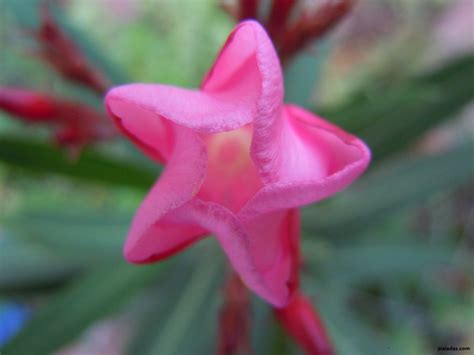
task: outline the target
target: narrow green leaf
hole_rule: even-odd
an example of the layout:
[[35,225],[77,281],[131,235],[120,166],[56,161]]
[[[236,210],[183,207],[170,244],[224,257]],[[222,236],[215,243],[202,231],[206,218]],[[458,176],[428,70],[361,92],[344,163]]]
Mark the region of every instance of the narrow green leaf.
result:
[[0,162],[12,166],[17,167],[29,172],[45,174],[55,174],[89,182],[103,183],[110,185],[119,185],[145,189],[149,187],[156,178],[156,173],[141,166],[113,158],[107,157],[92,150],[84,150],[77,161],[70,159],[64,151],[61,151],[52,145],[29,139],[11,137],[4,135],[0,135]]
[[70,257],[63,256],[44,246],[30,243],[10,237],[4,237],[0,242],[0,293],[6,293],[19,292],[47,286],[55,284],[75,274],[85,266],[84,258],[69,256]]
[[468,141],[455,148],[439,155],[424,157],[400,162],[391,166],[382,166],[345,192],[339,197],[323,205],[316,205],[303,210],[304,221],[303,226],[308,232],[332,235],[348,233],[352,234],[380,222],[385,218],[404,209],[412,207],[439,192],[451,190],[474,178],[474,166],[473,162],[474,142]]
[[63,210],[37,213],[23,213],[8,219],[5,224],[10,233],[18,239],[23,239],[53,250],[58,253],[68,256],[86,255],[97,260],[108,258],[122,258],[122,245],[130,224],[130,217],[119,215],[104,215],[104,213],[87,213],[79,214],[65,213]]
[[[193,334],[200,326],[200,320],[197,315],[208,299],[212,287],[221,268],[220,264],[215,259],[208,257],[196,268],[191,277],[184,290],[176,301],[172,313],[167,316],[161,332],[157,336],[150,348],[148,354],[159,355],[178,355],[183,353],[181,349],[190,330]],[[189,339],[191,346],[196,340]]]
[[273,322],[271,325],[271,329],[269,330],[270,336],[271,345],[271,349],[269,353],[272,355],[285,355],[291,353],[291,349],[294,345],[287,333],[284,330],[279,323]]
[[406,83],[388,90],[368,94],[362,93],[343,106],[335,109],[321,110],[324,116],[364,139],[372,149],[374,160],[378,160],[397,152],[406,147],[429,129],[443,121],[452,117],[473,99],[474,87],[474,81],[466,79],[474,77],[474,54],[456,59],[444,66],[420,77],[414,78]]
[[252,348],[256,354],[272,354],[271,349],[273,349],[277,346],[271,343],[273,339],[272,336],[275,332],[275,318],[273,314],[271,306],[260,298],[255,296],[251,298],[252,303],[251,324],[251,331],[252,343],[251,341]]
[[2,0],[0,3],[1,8],[0,9],[2,11],[8,10],[13,14],[20,25],[27,27],[34,27],[39,24],[38,15],[39,11],[38,11],[41,1],[42,0],[23,0],[19,1],[15,0]]
[[386,346],[388,339],[384,334],[369,326],[366,321],[360,319],[348,303],[348,297],[350,294],[347,290],[339,287],[334,287],[330,284],[323,288],[317,286],[317,297],[314,297],[313,304],[317,306],[329,333],[337,353],[356,355],[371,354],[374,348],[380,350],[385,355],[389,355],[400,354]]
[[223,260],[220,254],[214,254],[214,249],[209,240],[191,250],[193,255],[202,254],[193,260],[186,255],[180,254],[179,260],[156,289],[152,291],[140,305],[143,309],[137,314],[136,333],[133,340],[128,349],[127,354],[134,355],[185,354],[207,354],[215,351],[218,308],[221,302],[221,294],[220,289],[223,273],[221,273]]
[[48,300],[48,303],[38,310],[32,319],[25,327],[1,352],[5,355],[48,355],[77,338],[87,327],[104,317],[119,311],[128,302],[151,282],[157,279],[165,267],[163,263],[153,266],[131,266],[121,262],[106,265],[80,278],[54,297]]
[[[345,286],[360,282],[377,281],[390,283],[399,280],[406,280],[408,276],[418,278],[423,271],[432,271],[437,267],[453,263],[454,250],[446,245],[433,245],[417,242],[402,244],[381,244],[338,246],[333,251],[333,255],[320,262],[316,262],[313,258],[307,257],[308,264],[320,273],[324,280],[331,280],[331,283],[339,283]],[[305,254],[310,255],[316,251],[317,246],[305,240],[304,248]],[[413,240],[420,239],[414,237]]]

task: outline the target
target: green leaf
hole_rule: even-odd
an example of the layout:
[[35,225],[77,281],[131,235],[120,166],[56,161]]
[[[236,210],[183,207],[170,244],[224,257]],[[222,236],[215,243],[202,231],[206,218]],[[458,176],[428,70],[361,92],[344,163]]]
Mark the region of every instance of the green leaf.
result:
[[304,52],[298,55],[285,71],[285,101],[290,102],[305,107],[309,107],[312,100],[312,95],[319,80],[321,70],[330,52],[331,44],[327,41],[319,43],[317,47],[310,52]]
[[[329,280],[334,284],[351,285],[355,283],[375,281],[390,283],[400,280],[405,280],[410,277],[419,278],[424,271],[432,271],[437,267],[444,265],[453,264],[454,249],[444,245],[432,245],[415,241],[405,244],[395,243],[340,246],[336,247],[328,257],[319,262],[313,258],[307,257],[308,264],[320,273],[324,280]],[[305,254],[309,256],[317,251],[317,245],[305,240],[304,246]],[[412,240],[420,240],[413,236]]]
[[[410,323],[413,318],[419,318],[420,313],[431,312],[427,309],[422,310],[417,307],[412,288],[405,289],[407,284],[414,285],[421,290],[430,285],[435,289],[439,289],[439,277],[438,270],[450,269],[467,266],[470,260],[468,255],[461,255],[457,247],[448,243],[432,243],[422,242],[420,236],[412,235],[408,238],[413,241],[404,243],[396,242],[383,244],[383,241],[352,245],[337,246],[326,253],[324,260],[317,260],[311,257],[320,251],[320,245],[313,241],[304,241],[303,248],[306,258],[308,268],[312,275],[319,275],[316,281],[314,276],[304,275],[302,284],[310,290],[309,295],[313,293],[335,345],[340,353],[368,354],[373,347],[384,349],[384,354],[400,354],[402,348],[392,343],[389,349],[384,347],[394,338],[387,337],[387,333],[380,331],[380,324],[376,325],[368,322],[369,318],[383,316],[384,323],[398,329],[402,321]],[[368,303],[370,310],[365,312],[360,310],[354,301],[356,297]],[[375,284],[383,291],[375,296],[366,288]],[[428,299],[433,299],[433,292],[429,289],[425,291]],[[371,301],[379,303],[379,306],[370,307]],[[412,309],[418,310],[415,314]]]
[[210,353],[216,349],[211,348],[216,340],[211,335],[217,319],[217,310],[219,293],[215,292],[217,281],[220,281],[219,273],[222,268],[222,260],[214,255],[203,255],[205,260],[196,260],[197,266],[191,265],[194,270],[190,273],[190,265],[182,265],[172,274],[172,279],[165,285],[168,291],[165,300],[157,298],[147,306],[145,327],[141,327],[141,331],[133,342],[128,353],[135,355],[172,355],[198,353]]
[[303,210],[303,228],[310,233],[318,233],[330,235],[352,234],[381,222],[386,218],[400,211],[414,206],[426,200],[437,193],[452,190],[473,178],[474,174],[473,154],[474,150],[474,141],[469,141],[439,155],[418,158],[399,162],[390,166],[381,166],[341,195],[341,196],[325,204],[312,206]]
[[358,135],[366,141],[371,148],[375,160],[381,159],[399,151],[413,142],[429,129],[443,121],[451,118],[473,99],[474,81],[466,79],[474,77],[474,54],[457,59],[430,73],[413,79],[406,83],[388,90],[368,94],[362,93],[343,106],[332,110],[322,110],[323,115],[349,131]]
[[251,297],[252,304],[251,311],[252,311],[251,316],[252,321],[251,324],[251,334],[252,340],[251,344],[255,354],[273,354],[271,350],[276,348],[277,344],[272,344],[278,341],[274,337],[275,333],[277,333],[275,321],[271,306],[260,298],[256,296]]
[[347,354],[356,355],[371,354],[374,349],[383,349],[383,355],[389,355],[399,354],[386,346],[389,340],[381,332],[374,329],[369,326],[366,321],[361,320],[350,306],[347,298],[350,294],[345,290],[330,284],[322,288],[318,288],[317,297],[313,297],[313,305],[316,305],[330,335],[337,354]]
[[295,353],[291,350],[295,345],[283,328],[282,328],[280,324],[274,321],[270,327],[269,334],[271,345],[271,349],[269,353],[273,355],[285,355],[290,353],[293,354]]
[[30,243],[10,237],[4,237],[0,242],[0,293],[17,293],[25,290],[29,291],[33,289],[42,288],[56,284],[73,275],[82,270],[86,263],[83,257],[64,256],[44,246]]
[[165,268],[163,263],[153,266],[131,266],[123,262],[108,264],[80,278],[71,284],[61,292],[49,300],[47,304],[40,308],[17,336],[2,349],[2,355],[47,355],[74,340],[90,325],[106,316],[117,312],[150,283],[158,278]]
[[0,256],[0,293],[19,295],[37,293],[57,286],[71,277],[92,267],[105,260],[120,260],[122,256],[122,246],[130,221],[130,217],[92,212],[80,214],[54,210],[49,212],[23,213],[7,218],[2,222],[8,234],[1,243]]
[[210,287],[211,287],[219,269],[219,265],[209,257],[194,271],[189,282],[174,306],[173,311],[167,318],[162,331],[157,337],[153,345],[149,354],[175,354],[179,354],[178,350],[183,341],[186,333],[192,325],[198,326],[199,322],[196,316],[209,294]]
[[29,27],[36,27],[39,23],[38,17],[41,0],[24,0],[20,1],[12,0],[2,0],[1,5],[0,11],[8,10],[14,15],[16,19],[22,26]]
[[141,166],[113,158],[110,158],[89,149],[84,150],[77,161],[70,159],[64,151],[61,151],[52,145],[29,139],[11,137],[4,135],[0,135],[0,162],[10,166],[17,167],[29,172],[45,174],[54,174],[65,176],[84,181],[102,183],[109,185],[118,185],[145,189],[149,187],[156,178],[156,173]]
[[67,256],[77,256],[84,255],[91,259],[122,258],[122,245],[130,224],[130,217],[119,215],[105,215],[101,213],[65,213],[63,210],[37,213],[23,213],[8,219],[5,224],[10,233],[18,239],[26,240],[52,250],[59,254]]

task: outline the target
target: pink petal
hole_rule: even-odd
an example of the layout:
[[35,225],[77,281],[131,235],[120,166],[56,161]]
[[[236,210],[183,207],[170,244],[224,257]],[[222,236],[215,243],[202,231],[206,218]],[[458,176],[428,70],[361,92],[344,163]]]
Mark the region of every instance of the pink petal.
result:
[[229,36],[211,69],[205,77],[201,87],[204,92],[215,94],[224,99],[238,101],[239,106],[243,104],[252,106],[252,115],[256,114],[258,109],[266,105],[273,106],[281,106],[283,96],[283,86],[281,68],[272,43],[262,26],[257,21],[249,20],[240,23]]
[[299,244],[300,226],[299,209],[293,209],[289,210],[282,210],[270,213],[247,221],[241,220],[250,236],[251,250],[252,256],[260,273],[264,276],[267,284],[272,285],[280,285],[285,284],[290,296],[296,291],[299,285],[299,271],[300,265]]
[[[222,97],[237,98],[244,102],[251,91],[253,99],[252,117],[253,123],[229,132],[214,134],[207,138],[209,157],[208,176],[199,194],[199,198],[219,203],[228,208],[233,212],[238,212],[262,186],[262,180],[254,160],[250,155],[250,144],[254,135],[264,131],[268,121],[272,120],[270,116],[279,115],[282,107],[283,88],[281,68],[274,48],[264,29],[256,21],[245,21],[238,25],[229,37],[213,67],[205,79],[201,89],[207,92],[215,93]],[[261,137],[264,141],[267,137]]]
[[170,121],[166,120],[154,113],[129,100],[129,95],[136,93],[134,87],[143,87],[143,84],[131,84],[112,89],[106,96],[106,105],[109,115],[122,132],[126,135],[151,158],[161,163],[165,163],[170,158],[175,142],[175,134],[176,126]]
[[[280,86],[279,105],[281,104],[281,76],[279,64],[270,41],[261,26],[256,21],[247,21],[238,25],[229,37],[214,65],[204,80],[201,91],[185,89],[172,86],[153,84],[130,84],[114,88],[106,95],[106,107],[118,126],[142,149],[153,158],[160,161],[166,161],[170,156],[174,140],[174,125],[184,126],[203,133],[212,133],[233,130],[253,121],[257,106],[268,104],[269,96],[260,94],[263,88],[275,85]],[[272,52],[274,58],[269,64],[267,51]],[[276,73],[277,79],[273,78]]]
[[[201,91],[185,89],[177,87],[157,84],[138,84],[125,85],[112,89],[105,98],[110,112],[121,120],[118,124],[122,125],[124,129],[130,131],[143,140],[150,141],[150,136],[154,136],[158,130],[154,127],[154,121],[167,120],[181,126],[205,133],[210,133],[234,129],[252,121],[252,107],[254,98],[249,95],[242,97],[225,96],[220,93],[208,93]],[[144,124],[152,130],[151,134],[143,128]]]
[[176,147],[164,171],[144,200],[135,215],[125,246],[124,254],[129,262],[140,263],[153,261],[165,257],[182,249],[206,234],[202,228],[176,223],[170,218],[175,210],[184,205],[197,193],[205,177],[207,158],[204,144],[200,138],[188,130],[182,128],[177,131]]
[[297,272],[299,260],[297,258],[299,231],[299,218],[296,210],[282,211],[272,213],[247,223],[238,219],[231,211],[216,203],[195,199],[174,212],[174,220],[186,225],[196,225],[215,235],[235,270],[240,276],[245,284],[257,294],[275,306],[280,307],[286,305],[297,284]]
[[240,218],[251,218],[260,214],[282,209],[292,208],[312,203],[328,197],[345,188],[357,178],[368,166],[370,159],[370,152],[367,146],[360,140],[330,123],[299,107],[286,105],[280,120],[278,134],[268,141],[273,146],[268,152],[272,152],[271,156],[261,168],[267,180],[267,184],[249,201],[239,214]]

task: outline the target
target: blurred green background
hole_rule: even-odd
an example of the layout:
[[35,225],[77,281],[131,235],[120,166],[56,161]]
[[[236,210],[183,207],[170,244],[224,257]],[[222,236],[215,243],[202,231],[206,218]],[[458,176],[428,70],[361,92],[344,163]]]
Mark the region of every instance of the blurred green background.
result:
[[[302,105],[366,140],[375,156],[369,171],[353,186],[333,198],[303,210],[302,248],[305,259],[302,285],[319,309],[339,354],[434,354],[439,346],[469,346],[474,352],[473,255],[474,239],[474,107],[472,103],[474,88],[474,2],[470,0],[360,0],[351,14],[336,29],[296,57],[285,70],[286,100]],[[212,238],[163,263],[142,267],[126,265],[120,251],[133,213],[160,170],[123,139],[86,149],[76,162],[51,144],[45,129],[19,123],[6,114],[0,112],[0,347],[5,355],[56,354],[129,354],[138,355],[209,354],[214,352],[217,312],[221,303],[224,257]],[[196,88],[235,22],[212,0],[69,0],[56,15],[62,26],[78,41],[89,59],[110,75],[115,84],[132,81],[157,82]],[[37,0],[0,0],[0,85],[30,88],[102,107],[101,98],[67,82],[27,53],[34,44],[25,32],[38,24]],[[269,307],[254,297],[252,304],[252,340],[255,354],[300,354],[274,322]],[[21,310],[11,317],[12,306]],[[18,333],[8,344],[6,337]]]

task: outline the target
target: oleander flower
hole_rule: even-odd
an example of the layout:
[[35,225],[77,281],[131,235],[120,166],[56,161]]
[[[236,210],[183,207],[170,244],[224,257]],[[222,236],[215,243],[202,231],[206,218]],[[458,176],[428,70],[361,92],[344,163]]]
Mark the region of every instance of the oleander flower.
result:
[[370,152],[362,141],[300,107],[283,104],[283,85],[281,67],[273,46],[264,29],[256,21],[243,21],[233,30],[198,91],[159,84],[130,84],[114,88],[106,95],[106,107],[117,126],[151,158],[165,165],[165,169],[140,206],[134,218],[124,249],[125,258],[132,263],[150,263],[167,257],[211,234],[216,237],[234,269],[248,287],[275,307],[287,307],[297,289],[299,224],[297,208],[326,198],[345,188],[364,171],[370,161]]

